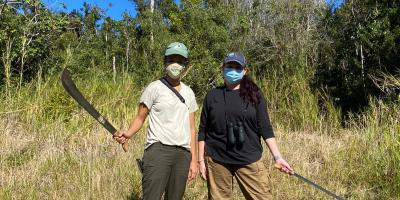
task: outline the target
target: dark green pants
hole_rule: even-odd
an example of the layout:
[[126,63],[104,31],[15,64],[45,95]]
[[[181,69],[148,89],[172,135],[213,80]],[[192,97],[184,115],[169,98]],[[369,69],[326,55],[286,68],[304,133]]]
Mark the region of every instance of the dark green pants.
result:
[[165,191],[164,199],[173,200],[178,200],[182,199],[186,186],[191,158],[190,152],[182,147],[164,145],[160,143],[155,143],[145,150],[143,158],[143,167],[144,167],[142,180],[143,200],[160,200]]

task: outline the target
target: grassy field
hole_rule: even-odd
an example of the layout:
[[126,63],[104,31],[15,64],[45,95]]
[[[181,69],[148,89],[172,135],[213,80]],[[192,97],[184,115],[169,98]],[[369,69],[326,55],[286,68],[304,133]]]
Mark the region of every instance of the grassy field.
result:
[[[145,127],[129,143],[129,151],[125,154],[121,148],[100,125],[73,101],[63,90],[58,76],[53,76],[45,80],[37,80],[17,90],[2,92],[0,108],[0,128],[3,134],[0,138],[0,199],[140,199],[141,194],[140,175],[134,159],[142,156],[145,136]],[[400,104],[386,104],[379,101],[371,100],[371,108],[360,116],[350,119],[346,128],[339,127],[338,112],[327,103],[324,115],[318,111],[316,98],[305,85],[298,84],[291,87],[265,80],[263,89],[270,105],[269,109],[279,145],[283,155],[298,173],[348,199],[400,199]],[[125,129],[136,112],[136,107],[142,88],[135,86],[133,78],[123,74],[115,83],[106,75],[87,74],[92,80],[84,80],[82,76],[75,77],[78,86],[91,103],[118,128]],[[293,177],[281,173],[273,168],[273,161],[266,149],[263,158],[266,166],[270,169],[273,192],[276,199],[329,199],[327,196]],[[207,199],[206,183],[199,178],[189,184],[184,199]],[[236,186],[237,199],[244,199]]]

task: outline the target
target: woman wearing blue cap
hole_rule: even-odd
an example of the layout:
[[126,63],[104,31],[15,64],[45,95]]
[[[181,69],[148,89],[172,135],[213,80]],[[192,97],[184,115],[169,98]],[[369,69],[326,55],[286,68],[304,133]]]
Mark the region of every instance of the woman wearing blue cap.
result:
[[198,108],[194,94],[190,87],[180,81],[182,73],[184,72],[188,57],[188,51],[185,45],[181,43],[176,42],[169,44],[166,50],[164,60],[166,72],[166,76],[149,84],[141,95],[138,113],[131,123],[129,129],[125,132],[120,132],[115,138],[121,145],[138,132],[148,115],[149,118],[148,123],[149,124],[146,137],[145,151],[143,157],[143,174],[142,181],[143,199],[150,200],[161,199],[164,192],[165,199],[182,199],[185,190],[187,179],[191,180],[195,178],[198,172],[198,166],[196,156],[196,145],[194,124],[195,112]]
[[277,145],[267,111],[265,101],[259,87],[253,82],[249,78],[246,74],[247,71],[245,57],[240,53],[236,52],[227,55],[224,60],[222,67],[225,85],[212,90],[207,94],[203,104],[199,129],[199,167],[202,178],[207,180],[209,199],[233,199],[232,189],[233,179],[235,177],[246,199],[272,199],[272,195],[270,189],[269,174],[261,159],[263,148],[262,150],[261,138],[265,141],[277,165],[281,166],[280,171],[292,174],[293,170],[287,162],[282,158]]

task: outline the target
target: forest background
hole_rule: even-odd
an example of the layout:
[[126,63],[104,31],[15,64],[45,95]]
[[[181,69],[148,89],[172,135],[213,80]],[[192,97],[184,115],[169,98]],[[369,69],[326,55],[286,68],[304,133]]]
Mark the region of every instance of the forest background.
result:
[[[241,51],[247,57],[249,73],[263,91],[279,145],[284,156],[297,172],[349,199],[400,199],[400,80],[399,62],[400,48],[400,0],[345,0],[339,6],[320,0],[184,0],[177,2],[170,0],[132,0],[130,5],[136,9],[135,16],[125,12],[118,21],[106,15],[106,9],[90,3],[84,3],[81,9],[66,11],[48,9],[42,0],[0,0],[0,131],[0,199],[139,199],[141,194],[140,182],[141,176],[135,165],[135,158],[142,156],[145,133],[145,127],[129,143],[129,152],[125,154],[100,125],[70,98],[61,86],[60,73],[66,67],[70,69],[78,87],[91,103],[118,128],[126,129],[136,112],[139,96],[146,85],[164,74],[163,53],[167,44],[178,40],[187,45],[190,51],[189,69],[182,80],[194,90],[199,106],[208,90],[222,84],[222,75],[219,67],[224,56],[231,51]],[[295,179],[275,171],[269,152],[264,150],[264,164],[269,167],[273,192],[276,199],[329,199],[324,194]],[[199,178],[187,186],[185,199],[207,199],[206,183]],[[237,199],[244,199],[236,186]]]

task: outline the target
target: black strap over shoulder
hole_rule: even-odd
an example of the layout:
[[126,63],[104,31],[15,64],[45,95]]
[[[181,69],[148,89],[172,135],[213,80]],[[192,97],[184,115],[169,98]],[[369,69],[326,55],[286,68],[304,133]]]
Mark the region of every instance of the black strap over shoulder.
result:
[[174,92],[176,96],[180,99],[181,102],[185,104],[185,100],[179,92],[173,87],[172,86],[165,77],[161,77],[163,78],[160,78],[160,81],[165,85],[172,91]]

